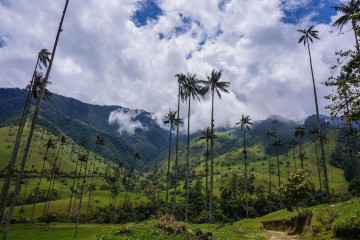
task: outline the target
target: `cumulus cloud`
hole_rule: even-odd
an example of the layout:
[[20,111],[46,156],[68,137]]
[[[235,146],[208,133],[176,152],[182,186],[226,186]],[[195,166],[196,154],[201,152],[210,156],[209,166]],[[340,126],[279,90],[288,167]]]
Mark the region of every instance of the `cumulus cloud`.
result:
[[[70,1],[51,76],[52,85],[48,87],[54,92],[95,104],[118,105],[134,109],[143,109],[153,113],[160,120],[167,114],[168,110],[177,108],[177,80],[174,76],[178,73],[196,73],[200,79],[206,79],[212,69],[223,70],[222,80],[231,82],[230,94],[223,94],[222,99],[215,98],[215,126],[233,126],[242,113],[249,115],[254,119],[262,119],[274,114],[294,119],[301,119],[315,112],[308,55],[303,45],[297,43],[299,36],[297,29],[306,28],[314,24],[322,40],[313,42],[311,48],[321,114],[328,114],[324,107],[329,103],[322,97],[332,90],[320,84],[331,74],[329,68],[334,62],[334,51],[349,49],[355,46],[352,33],[338,35],[338,30],[331,27],[331,22],[319,24],[313,23],[311,17],[297,24],[283,23],[284,9],[292,9],[307,4],[308,0],[294,1],[275,0],[259,1],[237,0],[155,1],[162,10],[161,16],[138,28],[131,19],[139,6],[136,1],[126,0],[122,1],[114,0],[99,1],[90,0],[85,3],[81,1]],[[5,87],[25,87],[32,73],[38,51],[45,47],[51,50],[62,9],[62,1],[49,1],[33,0],[31,7],[26,0],[18,0],[5,3],[0,2],[0,36],[6,36],[4,46],[0,48],[0,86]],[[209,96],[200,103],[192,100],[191,111],[191,131],[204,129],[210,124],[211,100]],[[187,122],[187,106],[184,102],[181,106],[180,116]],[[131,119],[120,113],[125,122],[131,124]],[[339,1],[333,0],[335,6]],[[334,15],[332,21],[338,17]]]
[[108,121],[110,124],[117,124],[119,127],[118,132],[121,134],[126,133],[131,134],[129,135],[134,134],[136,129],[140,129],[147,130],[147,128],[143,126],[141,122],[137,120],[134,119],[139,115],[140,111],[136,110],[128,109],[120,109],[120,108],[111,112],[109,116]]

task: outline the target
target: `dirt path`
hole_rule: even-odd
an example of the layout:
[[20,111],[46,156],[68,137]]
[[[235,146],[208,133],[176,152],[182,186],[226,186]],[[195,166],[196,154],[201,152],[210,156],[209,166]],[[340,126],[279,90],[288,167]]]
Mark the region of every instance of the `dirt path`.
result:
[[269,240],[296,240],[298,239],[298,235],[289,235],[285,232],[275,231],[266,230],[266,232],[267,232],[269,236]]

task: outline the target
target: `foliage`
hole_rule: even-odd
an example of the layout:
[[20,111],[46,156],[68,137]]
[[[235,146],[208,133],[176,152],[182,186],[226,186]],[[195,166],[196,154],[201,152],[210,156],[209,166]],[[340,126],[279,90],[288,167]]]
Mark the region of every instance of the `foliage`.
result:
[[286,208],[290,211],[296,210],[299,214],[300,208],[304,206],[306,201],[310,197],[310,193],[313,191],[313,187],[311,183],[307,178],[306,172],[302,170],[294,170],[290,175],[288,179],[288,183],[283,184],[279,189],[279,193],[283,195],[284,200],[283,202]]

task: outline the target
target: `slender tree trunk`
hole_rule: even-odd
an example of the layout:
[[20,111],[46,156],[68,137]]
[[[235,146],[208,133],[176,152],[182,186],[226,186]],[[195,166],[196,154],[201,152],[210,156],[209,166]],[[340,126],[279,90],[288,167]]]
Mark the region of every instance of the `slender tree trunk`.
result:
[[323,195],[322,191],[322,187],[321,172],[320,164],[318,156],[317,143],[316,139],[314,142],[315,148],[315,152],[316,156],[317,166],[319,181],[319,188],[321,196],[320,199],[321,197],[321,204],[323,200],[322,198],[323,196],[321,195]]
[[190,124],[190,110],[191,96],[189,96],[188,107],[188,124],[187,137],[187,141],[186,160],[186,170],[185,189],[186,193],[185,208],[185,222],[189,221],[188,220],[188,210],[189,192],[189,186],[190,164]]
[[214,141],[213,137],[214,133],[214,90],[212,87],[212,102],[211,121],[211,136],[210,157],[210,197],[209,216],[209,222],[212,223],[213,221],[213,195],[214,171],[214,156],[213,151]]
[[[78,161],[79,161],[77,157],[76,164],[76,169],[75,167],[74,177],[71,189],[71,193],[70,200],[67,212],[67,215],[66,222],[70,221],[69,220],[71,210],[72,202],[74,195],[75,188],[76,178],[78,167]],[[80,152],[80,146],[79,148],[79,152],[78,155]],[[79,173],[81,170],[82,169],[79,169]],[[70,159],[71,161],[71,156]],[[76,199],[76,196],[75,197]],[[75,203],[75,200],[74,201]]]
[[88,159],[85,165],[85,169],[83,177],[83,182],[80,195],[80,200],[78,209],[76,225],[75,229],[74,238],[75,239],[77,238],[78,226],[80,218],[80,214],[82,203],[83,193],[85,188],[86,178],[87,169],[88,163],[89,160]]
[[208,164],[209,152],[208,141],[210,140],[206,139],[206,156],[205,173],[206,171],[205,180],[206,189],[205,198],[206,198],[205,203],[205,210],[206,222],[208,222],[208,210],[209,200],[209,196],[208,175],[209,171]]
[[169,142],[168,159],[167,171],[166,188],[166,209],[167,213],[169,209],[168,200],[169,185],[170,175],[170,167],[171,151],[171,145],[172,131],[173,125],[171,121],[170,123],[169,138]]
[[13,177],[14,169],[15,164],[23,132],[24,126],[25,128],[26,120],[31,100],[31,88],[33,84],[35,77],[36,70],[38,66],[39,62],[39,57],[38,57],[33,74],[29,89],[27,95],[23,110],[20,121],[19,126],[17,133],[13,150],[10,161],[8,165],[7,173],[6,176],[2,190],[0,202],[1,202],[0,207],[0,228],[1,228],[7,202],[8,202],[8,194],[10,189],[12,177]]
[[35,202],[34,200],[31,216],[30,220],[32,223],[34,214],[35,210],[35,207],[38,200],[38,197],[39,193],[42,180],[43,174],[44,176],[44,171],[45,163],[46,161],[49,148],[47,148],[46,151],[44,158],[42,167],[39,178],[36,188],[35,193]]
[[[176,147],[175,158],[174,171],[175,169],[174,178],[174,184],[173,201],[173,214],[175,214],[176,206],[176,192],[177,186],[178,168],[178,154],[179,136],[179,130],[180,124],[177,124],[176,133]],[[179,119],[180,109],[180,82],[179,84],[178,101],[177,118],[178,119]]]
[[300,137],[300,161],[302,170],[304,170],[304,156],[302,146],[302,137]]
[[19,174],[17,178],[16,185],[14,192],[14,196],[12,202],[7,218],[6,227],[3,233],[3,240],[7,239],[8,232],[10,228],[10,224],[15,205],[17,201],[19,190],[20,192],[22,178],[24,169],[30,147],[30,145],[35,127],[37,119],[40,109],[40,104],[43,97],[44,97],[46,84],[47,84],[53,61],[56,51],[56,49],[59,37],[62,30],[62,25],[65,15],[69,0],[66,0],[65,6],[63,12],[57,33],[51,57],[47,71],[44,80],[44,85],[41,89],[40,95],[38,97],[38,101],[33,115],[32,122],[30,129],[22,161],[20,168]]
[[[269,165],[269,191],[270,199],[269,208],[269,212],[272,212],[272,206],[271,202],[272,198],[272,181],[271,174],[272,176],[271,171],[271,156],[269,152],[269,159],[268,157]],[[269,148],[271,148],[271,144],[269,142]],[[269,150],[270,152],[270,149]]]
[[321,133],[321,129],[320,118],[319,114],[317,96],[316,89],[313,71],[311,55],[310,51],[309,42],[307,41],[308,52],[309,56],[311,72],[312,77],[313,87],[314,97],[316,110],[317,122],[318,134],[319,132],[319,137],[321,152],[322,161],[324,174],[324,181],[327,197],[327,202],[330,203],[329,181],[328,178],[326,162],[324,149],[324,145]]
[[278,174],[278,185],[280,188],[281,184],[280,173],[280,169],[279,154],[279,146],[276,146],[277,161],[277,166],[278,172],[277,176]]
[[247,171],[247,159],[246,144],[245,131],[246,131],[244,126],[243,131],[244,131],[243,133],[244,149],[244,155],[245,171],[245,189],[246,205],[246,219],[248,219],[248,188]]

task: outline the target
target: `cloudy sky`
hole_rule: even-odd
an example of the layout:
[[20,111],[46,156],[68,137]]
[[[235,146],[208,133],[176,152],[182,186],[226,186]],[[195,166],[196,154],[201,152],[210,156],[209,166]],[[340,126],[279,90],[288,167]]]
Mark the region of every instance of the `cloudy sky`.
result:
[[[230,94],[223,94],[221,100],[215,99],[215,126],[234,126],[242,114],[250,115],[252,119],[262,119],[274,114],[293,119],[301,119],[315,112],[313,100],[311,76],[306,48],[297,42],[300,36],[296,30],[307,28],[312,25],[319,31],[320,41],[315,41],[311,46],[321,112],[326,114],[324,107],[328,102],[322,97],[332,91],[319,83],[326,80],[331,73],[329,69],[334,62],[334,51],[347,50],[355,45],[350,25],[343,28],[344,34],[339,34],[339,30],[330,26],[339,15],[329,7],[340,4],[343,0],[140,0],[70,0],[52,70],[49,89],[55,93],[75,98],[88,103],[104,105],[116,105],[153,112],[160,120],[170,109],[177,109],[177,80],[174,76],[178,73],[196,73],[199,79],[206,79],[212,69],[223,70],[222,80],[231,82]],[[65,0],[4,0],[0,0],[0,87],[25,87],[31,77],[38,51],[45,47],[51,51]],[[211,102],[207,99],[199,103],[193,101],[191,122],[193,130],[205,128],[210,121]],[[186,118],[184,110],[181,115]]]

